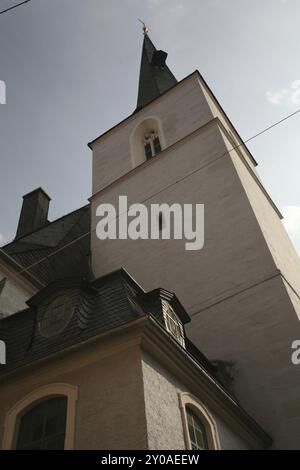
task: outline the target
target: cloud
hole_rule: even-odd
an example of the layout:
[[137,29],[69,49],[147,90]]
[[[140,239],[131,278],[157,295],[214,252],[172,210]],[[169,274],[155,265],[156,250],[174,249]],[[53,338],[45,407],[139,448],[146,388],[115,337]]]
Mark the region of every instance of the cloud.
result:
[[274,105],[280,105],[291,106],[300,105],[300,80],[294,80],[291,84],[289,88],[283,88],[279,90],[273,92],[271,91],[267,91],[266,96],[269,102]]
[[300,206],[284,206],[282,209],[282,213],[284,217],[283,223],[292,241],[293,242],[298,253],[300,255]]

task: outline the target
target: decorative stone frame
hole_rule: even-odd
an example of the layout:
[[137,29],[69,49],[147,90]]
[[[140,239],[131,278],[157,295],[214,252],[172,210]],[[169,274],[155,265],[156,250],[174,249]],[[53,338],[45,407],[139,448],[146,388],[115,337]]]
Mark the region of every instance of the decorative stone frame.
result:
[[34,390],[16,403],[12,407],[6,414],[4,426],[4,433],[2,445],[2,450],[11,450],[15,449],[20,417],[27,411],[43,400],[57,396],[67,396],[67,415],[66,428],[65,443],[64,450],[70,450],[74,449],[75,439],[75,426],[76,404],[78,397],[78,387],[68,384],[56,383],[44,386]]
[[179,404],[181,412],[183,425],[184,437],[185,442],[187,450],[192,450],[188,428],[188,425],[186,409],[189,408],[197,415],[203,424],[205,428],[209,450],[221,450],[217,429],[217,426],[215,421],[204,405],[195,397],[189,393],[179,393]]

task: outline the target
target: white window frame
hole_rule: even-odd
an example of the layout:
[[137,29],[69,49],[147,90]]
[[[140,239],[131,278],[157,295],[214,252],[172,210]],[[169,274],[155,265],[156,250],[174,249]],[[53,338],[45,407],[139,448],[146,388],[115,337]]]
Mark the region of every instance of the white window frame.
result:
[[[167,301],[163,300],[162,301],[162,307],[165,324],[166,327],[168,332],[181,344],[181,346],[185,347],[185,338],[183,326],[181,322],[171,306]],[[174,331],[170,325],[171,324],[175,325],[175,330],[177,330],[177,332]]]
[[203,424],[205,428],[207,441],[209,450],[221,450],[221,448],[215,420],[206,408],[196,397],[189,393],[184,392],[179,394],[179,404],[181,412],[182,418],[184,437],[185,442],[187,450],[192,450],[192,447],[189,432],[188,425],[187,412],[187,408],[191,409]]

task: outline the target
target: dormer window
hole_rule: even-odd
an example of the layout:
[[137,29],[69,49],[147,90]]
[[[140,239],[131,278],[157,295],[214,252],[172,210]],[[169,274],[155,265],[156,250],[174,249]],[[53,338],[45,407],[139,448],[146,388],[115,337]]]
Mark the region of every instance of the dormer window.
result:
[[165,320],[165,325],[169,333],[184,347],[185,347],[184,333],[183,326],[173,309],[169,303],[163,300],[162,299],[162,304],[164,320]]
[[144,147],[145,155],[147,160],[160,153],[161,151],[161,145],[160,140],[158,135],[156,131],[152,131],[149,133],[145,134],[144,139]]

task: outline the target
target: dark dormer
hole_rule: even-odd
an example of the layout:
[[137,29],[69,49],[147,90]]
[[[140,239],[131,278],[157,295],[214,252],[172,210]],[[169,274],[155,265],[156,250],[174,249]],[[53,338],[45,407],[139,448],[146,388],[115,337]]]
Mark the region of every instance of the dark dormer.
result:
[[176,295],[164,289],[156,289],[146,294],[143,294],[143,304],[145,310],[151,313],[178,342],[181,346],[185,347],[186,342],[184,325],[190,321],[190,318],[182,305],[177,298]]

